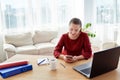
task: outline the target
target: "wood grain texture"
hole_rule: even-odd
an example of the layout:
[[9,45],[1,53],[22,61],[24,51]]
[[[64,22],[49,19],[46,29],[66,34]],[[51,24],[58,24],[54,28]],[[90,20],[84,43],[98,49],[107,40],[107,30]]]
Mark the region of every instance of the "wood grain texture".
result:
[[[73,63],[67,63],[62,60],[59,60],[58,58],[57,63],[57,70],[52,71],[49,69],[49,65],[42,65],[38,66],[37,64],[37,60],[38,58],[42,58],[46,57],[50,59],[51,58],[54,56],[49,56],[33,55],[20,55],[18,54],[14,56],[6,61],[4,62],[9,62],[23,60],[28,60],[30,65],[31,63],[33,66],[33,70],[31,71],[26,72],[19,74],[16,75],[8,78],[4,79],[1,77],[0,76],[0,80],[119,80],[120,78],[120,64],[117,69],[104,74],[91,79],[86,78],[86,77],[81,74],[80,74],[72,69],[73,66],[79,65],[90,61],[92,59],[87,60],[83,60]],[[61,62],[65,67],[65,68],[60,64]]]

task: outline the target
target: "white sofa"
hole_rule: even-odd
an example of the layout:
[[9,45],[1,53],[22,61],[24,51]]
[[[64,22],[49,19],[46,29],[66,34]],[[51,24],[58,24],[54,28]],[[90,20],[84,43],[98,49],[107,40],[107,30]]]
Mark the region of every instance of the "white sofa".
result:
[[6,60],[6,55],[4,51],[3,50],[3,35],[0,31],[0,63]]
[[58,40],[57,36],[58,32],[56,31],[41,31],[37,30],[33,32],[29,32],[17,34],[9,34],[5,35],[4,39],[5,39],[4,49],[7,54],[8,58],[9,58],[14,55],[17,54],[28,54],[43,55],[49,55],[53,54],[54,47],[55,47],[57,39],[56,41],[57,38]]
[[[17,54],[27,54],[42,55],[52,55],[53,53],[54,48],[60,37],[58,37],[58,32],[56,31],[41,31],[37,30],[33,32],[29,31],[31,32],[29,32],[17,34],[16,33],[12,34],[9,34],[5,35],[4,39],[5,39],[4,49],[6,53],[8,58],[9,58],[14,55]],[[111,48],[117,46],[115,42],[114,43],[112,42],[108,42],[102,43],[95,39],[93,39],[92,41],[91,39],[92,51],[94,52],[105,49]]]

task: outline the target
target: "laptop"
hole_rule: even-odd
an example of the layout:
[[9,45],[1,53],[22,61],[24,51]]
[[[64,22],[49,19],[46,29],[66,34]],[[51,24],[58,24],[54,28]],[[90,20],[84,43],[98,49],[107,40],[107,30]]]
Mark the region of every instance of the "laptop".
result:
[[81,65],[75,66],[74,65],[73,69],[80,73],[89,78],[92,78],[102,74],[108,72],[117,68],[118,66],[119,59],[120,53],[120,46],[119,46],[117,47],[116,47],[105,50],[97,52],[94,53],[92,61],[89,62]]

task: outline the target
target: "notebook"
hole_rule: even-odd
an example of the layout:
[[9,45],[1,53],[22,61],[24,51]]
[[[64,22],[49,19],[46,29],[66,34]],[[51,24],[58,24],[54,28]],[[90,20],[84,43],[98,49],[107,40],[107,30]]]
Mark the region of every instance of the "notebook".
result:
[[119,59],[120,53],[120,46],[119,46],[117,47],[116,47],[105,50],[97,52],[94,53],[92,61],[81,65],[75,66],[73,68],[74,70],[80,73],[89,78],[91,78],[95,77],[104,73],[106,73],[117,68],[118,66]]
[[3,78],[7,78],[11,76],[13,76],[17,74],[19,74],[25,72],[26,72],[33,69],[31,64],[27,64],[25,65],[13,67],[8,68],[0,69],[0,74]]

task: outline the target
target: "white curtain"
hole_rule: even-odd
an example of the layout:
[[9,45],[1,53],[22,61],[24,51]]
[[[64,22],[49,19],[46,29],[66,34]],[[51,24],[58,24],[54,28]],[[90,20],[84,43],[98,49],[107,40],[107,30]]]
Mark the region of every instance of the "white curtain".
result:
[[55,28],[64,27],[68,26],[68,23],[71,18],[76,17],[80,18],[82,21],[83,23],[84,21],[84,0],[2,0],[0,1],[1,5],[1,9],[0,10],[2,18],[1,20],[3,21],[2,29],[5,30],[17,31],[22,30],[37,29],[49,27],[50,28],[54,27]]
[[[88,16],[87,15],[84,15],[84,0],[0,0],[0,30],[4,32],[13,31],[25,31],[37,29],[58,29],[60,33],[66,32],[68,27],[68,23],[71,18],[76,17],[80,18],[82,20],[83,26],[84,24],[84,16]],[[116,30],[118,31],[120,29],[117,29],[119,27],[120,19],[120,1],[118,0],[111,0],[107,1],[103,0],[94,0],[91,2],[94,2],[94,10],[92,13],[94,13],[94,23],[92,24],[93,32],[96,32],[96,39],[97,39],[101,42],[114,41],[117,39],[115,33],[116,35]],[[93,3],[89,3],[86,5],[88,5]],[[90,13],[92,12],[89,12],[88,15]],[[89,9],[87,10],[91,11]]]
[[120,11],[120,6],[119,6],[120,4],[116,3],[119,2],[120,2],[119,0],[108,0],[110,1],[102,0],[94,0],[95,4],[94,3],[95,8],[94,6],[95,16],[96,14],[94,21],[95,21],[94,28],[95,32],[96,30],[96,34],[99,40],[104,43],[106,42],[110,42],[117,41],[118,34],[118,30],[120,21],[120,13],[119,15]]

